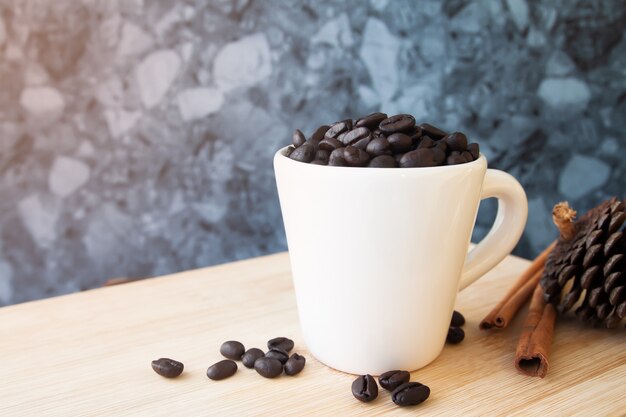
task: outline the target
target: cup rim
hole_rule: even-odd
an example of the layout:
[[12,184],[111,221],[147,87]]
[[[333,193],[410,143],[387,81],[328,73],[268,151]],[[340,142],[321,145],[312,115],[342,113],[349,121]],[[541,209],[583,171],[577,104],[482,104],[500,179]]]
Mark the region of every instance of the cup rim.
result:
[[320,165],[305,163],[293,160],[285,155],[286,150],[292,145],[288,145],[278,150],[274,156],[274,161],[282,160],[286,164],[296,167],[308,167],[308,169],[323,169],[326,173],[329,170],[340,170],[346,172],[370,172],[374,171],[379,172],[401,172],[405,173],[426,172],[438,171],[438,172],[455,170],[462,171],[479,165],[483,165],[487,166],[487,160],[483,153],[479,153],[479,158],[473,161],[460,164],[429,167],[391,168],[365,167],[356,167],[338,166]]

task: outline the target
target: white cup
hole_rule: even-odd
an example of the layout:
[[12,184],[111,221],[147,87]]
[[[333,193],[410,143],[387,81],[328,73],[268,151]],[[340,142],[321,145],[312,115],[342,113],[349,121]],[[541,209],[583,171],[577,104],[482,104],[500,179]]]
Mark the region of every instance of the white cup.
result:
[[[444,345],[457,293],[491,269],[510,253],[520,238],[527,219],[527,202],[524,190],[512,176],[504,172],[487,168],[487,161],[483,155],[473,162],[458,165],[427,168],[354,168],[312,165],[288,159],[285,147],[275,154],[274,166],[282,213],[285,226],[301,328],[307,347],[316,358],[330,367],[350,373],[378,375],[391,369],[415,370],[427,365],[439,355]],[[469,244],[480,200],[489,197],[498,198],[497,216],[489,234],[468,253]]]

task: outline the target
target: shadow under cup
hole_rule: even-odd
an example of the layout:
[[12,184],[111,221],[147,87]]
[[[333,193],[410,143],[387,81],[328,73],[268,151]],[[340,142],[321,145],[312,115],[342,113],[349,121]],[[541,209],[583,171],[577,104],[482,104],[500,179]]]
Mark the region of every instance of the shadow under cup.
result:
[[483,155],[473,162],[458,165],[427,168],[356,168],[313,165],[294,161],[285,156],[285,148],[275,154],[274,165],[282,213],[285,226],[301,327],[308,348],[315,357],[329,366],[348,373],[377,375],[392,369],[415,370],[428,364],[438,356],[444,345],[478,208],[487,162]]

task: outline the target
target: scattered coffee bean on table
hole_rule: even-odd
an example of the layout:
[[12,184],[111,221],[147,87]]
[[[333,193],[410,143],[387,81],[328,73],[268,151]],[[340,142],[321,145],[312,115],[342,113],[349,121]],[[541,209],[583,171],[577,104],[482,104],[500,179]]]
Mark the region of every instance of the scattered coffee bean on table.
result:
[[379,376],[379,380],[380,386],[389,391],[393,391],[399,386],[410,381],[410,373],[406,371],[398,370],[393,370],[384,373]]
[[463,326],[465,323],[465,319],[463,315],[459,312],[455,310],[453,313],[451,320],[450,326],[457,327]]
[[465,334],[462,328],[453,326],[450,326],[447,334],[446,341],[448,343],[453,344],[457,344],[461,342],[464,338]]
[[265,356],[265,354],[261,349],[255,348],[251,348],[246,351],[243,355],[241,359],[244,366],[248,368],[253,368],[256,360],[264,356]]
[[392,392],[391,396],[394,403],[400,406],[410,406],[419,404],[426,400],[430,396],[430,391],[429,387],[418,382],[408,382],[401,385]]
[[222,344],[220,348],[220,353],[225,357],[229,359],[236,360],[240,360],[245,351],[245,348],[243,344],[237,341],[227,341]]
[[292,376],[297,374],[301,372],[305,365],[306,361],[305,357],[302,356],[294,352],[284,365],[284,370],[286,375]]
[[376,399],[378,395],[378,387],[375,380],[370,374],[360,376],[355,380],[353,382],[351,387],[353,396],[357,399],[363,402],[368,402],[372,401]]
[[256,360],[254,364],[254,369],[262,376],[266,378],[274,378],[280,375],[283,371],[283,366],[280,361],[276,359],[265,357],[261,357]]
[[293,349],[294,345],[294,341],[290,339],[285,337],[277,337],[268,341],[267,344],[268,349],[271,349],[276,347],[282,349],[287,352],[289,352]]
[[289,353],[285,350],[281,348],[277,347],[273,347],[265,354],[265,358],[266,357],[278,360],[281,364],[285,364],[289,358]]
[[441,129],[427,123],[417,125],[413,116],[406,114],[390,116],[384,113],[376,112],[353,121],[349,119],[338,121],[329,126],[325,125],[319,127],[308,140],[299,129],[294,132],[291,145],[286,152],[286,156],[296,161],[318,165],[381,168],[404,168],[431,167],[462,164],[475,161],[480,155],[478,143],[469,143],[466,135],[461,132],[453,132],[449,134]]
[[179,376],[183,371],[184,367],[183,363],[177,361],[172,359],[166,358],[160,358],[151,362],[152,369],[158,374],[164,377],[169,378],[174,378]]
[[207,377],[212,380],[221,380],[229,377],[235,374],[237,370],[237,364],[233,360],[225,359],[214,364],[207,369]]

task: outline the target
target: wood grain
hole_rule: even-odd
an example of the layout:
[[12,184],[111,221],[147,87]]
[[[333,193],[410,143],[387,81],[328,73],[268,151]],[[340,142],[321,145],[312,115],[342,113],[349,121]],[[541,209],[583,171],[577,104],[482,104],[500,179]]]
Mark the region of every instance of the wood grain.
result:
[[[373,403],[361,404],[352,397],[349,387],[354,377],[323,366],[308,354],[300,336],[287,255],[285,253],[8,307],[0,309],[0,414],[10,416],[84,416],[265,415],[269,416],[340,415],[494,415],[623,415],[626,408],[626,332],[586,329],[571,319],[558,321],[549,374],[544,380],[520,375],[514,370],[513,357],[523,313],[505,331],[479,332],[477,324],[529,262],[511,256],[482,279],[459,295],[457,307],[467,318],[465,342],[447,347],[434,363],[412,374],[412,379],[430,385],[432,397],[417,408],[399,409],[384,390]],[[264,347],[267,338],[286,335],[297,341],[295,350],[307,356],[307,366],[299,376],[268,380],[241,366],[231,379],[216,382],[206,379],[206,367],[221,359],[218,349],[224,340],[237,339],[249,347]],[[176,380],[160,378],[150,368],[151,359],[169,357],[185,362],[185,372]]]

